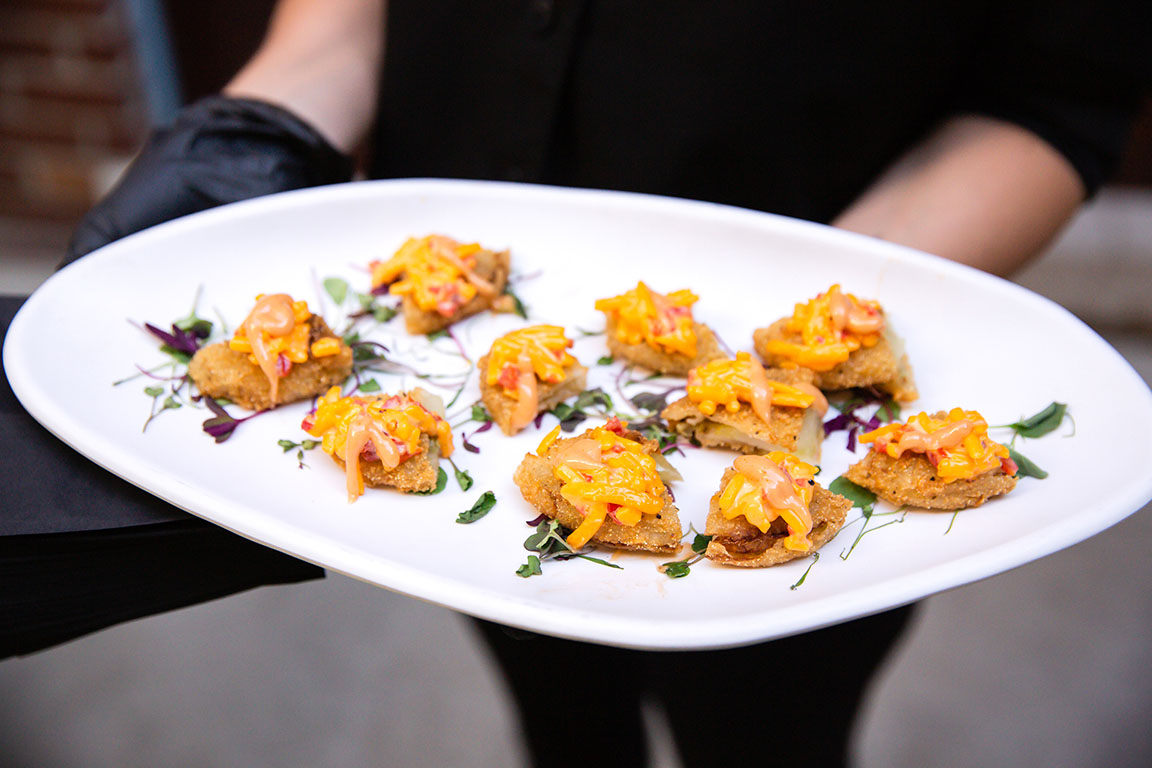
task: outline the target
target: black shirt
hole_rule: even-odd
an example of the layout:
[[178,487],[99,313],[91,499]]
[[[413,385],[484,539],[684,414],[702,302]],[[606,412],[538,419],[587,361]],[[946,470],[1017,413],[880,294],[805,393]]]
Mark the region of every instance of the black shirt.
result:
[[1145,12],[1124,21],[1110,4],[874,1],[807,2],[634,0],[391,0],[389,10],[385,71],[373,173],[376,177],[430,176],[503,179],[647,192],[716,201],[826,222],[840,212],[885,168],[942,120],[960,113],[981,113],[1018,122],[1050,142],[1070,160],[1091,192],[1116,164],[1141,93],[1143,59],[1137,41]]

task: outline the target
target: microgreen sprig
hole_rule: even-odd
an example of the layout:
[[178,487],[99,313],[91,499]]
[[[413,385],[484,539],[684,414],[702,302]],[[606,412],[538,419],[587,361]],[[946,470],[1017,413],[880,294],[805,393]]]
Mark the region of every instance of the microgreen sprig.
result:
[[714,536],[697,533],[691,525],[684,537],[695,533],[691,546],[693,554],[686,559],[664,563],[658,566],[658,570],[665,575],[673,579],[686,577],[691,572],[691,566],[703,559],[708,545]]
[[[890,525],[903,522],[907,513],[903,506],[891,512],[879,513],[875,512],[876,494],[869,490],[860,486],[844,477],[839,476],[829,484],[828,490],[852,501],[854,508],[860,509],[863,524],[851,546],[839,556],[845,561],[849,557],[865,534],[870,533]],[[903,513],[899,519],[889,521],[873,528],[868,527],[873,517],[892,515]]]
[[524,549],[538,554],[529,555],[526,563],[517,569],[516,574],[524,578],[542,574],[541,563],[546,560],[555,560],[560,561],[578,558],[616,569],[622,569],[621,566],[588,555],[585,550],[573,550],[567,543],[563,535],[566,531],[557,521],[541,516],[528,524],[536,524],[536,530],[524,542]]

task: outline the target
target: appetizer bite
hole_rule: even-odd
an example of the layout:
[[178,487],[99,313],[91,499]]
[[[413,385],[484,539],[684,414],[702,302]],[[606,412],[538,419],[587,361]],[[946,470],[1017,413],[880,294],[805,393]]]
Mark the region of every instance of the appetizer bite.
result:
[[842,292],[839,285],[834,285],[810,301],[796,305],[793,315],[754,332],[755,349],[767,365],[788,368],[807,368],[815,373],[814,385],[825,391],[871,386],[890,394],[899,402],[916,400],[918,394],[902,340],[892,331],[880,305]]
[[353,503],[364,491],[364,487],[392,487],[403,492],[420,492],[435,489],[441,456],[448,458],[454,450],[451,429],[443,417],[443,405],[439,398],[419,388],[398,395],[358,396],[341,397],[341,388],[333,387],[318,401],[316,410],[303,419],[301,427],[312,436],[321,438],[321,446],[345,471],[348,500]]
[[614,357],[664,374],[685,375],[691,369],[711,360],[724,356],[712,331],[707,326],[694,321],[691,307],[699,298],[689,290],[681,290],[665,295],[654,292],[644,282],[639,282],[636,288],[618,296],[597,300],[594,308],[605,313],[607,321],[606,334],[607,346]]
[[510,259],[508,251],[494,252],[475,244],[463,244],[443,235],[430,235],[422,238],[409,238],[389,261],[373,261],[370,265],[372,273],[372,289],[375,294],[386,289],[390,294],[402,296],[402,306],[407,332],[414,334],[427,334],[443,329],[458,321],[500,304],[510,270]]
[[827,400],[811,382],[813,374],[801,369],[767,371],[746,352],[739,352],[736,359],[715,360],[689,371],[686,396],[667,406],[661,414],[673,432],[695,440],[705,447],[725,448],[748,453],[783,451],[795,454],[806,461],[818,462],[823,437],[822,420],[828,406]]
[[804,556],[818,549],[835,536],[843,525],[852,502],[823,488],[813,479],[817,469],[789,454],[774,452],[764,456],[740,456],[723,475],[719,491],[712,497],[706,524],[706,533],[712,536],[705,552],[706,558],[722,564],[744,567],[767,567]]
[[314,397],[324,392],[331,386],[343,382],[352,372],[353,352],[328,326],[322,318],[311,313],[306,302],[293,300],[288,294],[262,294],[245,320],[236,330],[231,340],[210,345],[198,350],[188,365],[188,373],[201,393],[210,397],[228,399],[249,410],[264,410],[284,404]]
[[508,435],[514,435],[533,421],[538,414],[550,410],[568,397],[577,395],[585,388],[587,369],[566,351],[574,343],[566,337],[561,326],[539,325],[516,330],[501,337],[494,342],[489,353],[479,360],[481,399],[496,424]]
[[922,412],[903,423],[888,424],[858,437],[860,443],[872,443],[872,448],[863,459],[850,467],[844,475],[851,481],[870,490],[882,499],[896,505],[909,505],[928,509],[955,510],[978,506],[990,498],[1011,491],[1016,483],[1017,466],[1010,456],[1007,448],[987,437],[987,423],[978,412],[955,408],[930,415]]
[[544,438],[535,455],[527,454],[515,473],[514,479],[526,500],[540,512],[572,531],[566,541],[574,551],[591,542],[614,548],[671,554],[679,551],[682,531],[677,510],[659,471],[657,443],[643,438],[639,433],[625,430],[617,418],[613,418],[605,426],[593,428],[574,438],[558,439],[559,425]]

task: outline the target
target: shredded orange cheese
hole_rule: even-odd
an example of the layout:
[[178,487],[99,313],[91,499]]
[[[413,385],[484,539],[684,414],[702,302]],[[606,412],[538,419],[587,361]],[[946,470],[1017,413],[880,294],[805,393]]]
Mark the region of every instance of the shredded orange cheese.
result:
[[664,295],[654,292],[643,282],[639,282],[636,288],[621,295],[596,301],[595,308],[606,313],[615,323],[615,337],[626,344],[644,343],[668,353],[676,353],[696,357],[696,338],[691,307],[699,298],[689,290],[680,290]]
[[[609,517],[621,525],[635,526],[647,515],[656,515],[663,509],[665,488],[654,461],[638,442],[621,436],[603,426],[590,429],[584,436],[567,443],[550,457],[555,477],[562,482],[560,494],[584,515],[584,520],[565,540],[572,549],[583,548]],[[555,429],[542,442],[539,450],[542,454],[553,444],[559,429]]]
[[813,479],[817,469],[787,453],[775,451],[763,456],[744,456],[737,458],[734,464],[736,471],[722,491],[718,501],[720,510],[727,520],[741,516],[763,533],[767,533],[776,518],[783,518],[787,524],[789,533],[782,543],[785,548],[795,551],[807,551],[812,547],[807,535],[812,531],[812,520],[808,510],[814,493]]
[[260,367],[268,379],[271,390],[271,400],[275,404],[279,379],[288,373],[292,365],[306,362],[309,357],[322,357],[338,354],[340,350],[339,342],[330,338],[319,339],[309,346],[311,330],[309,322],[312,315],[305,301],[294,301],[288,294],[258,294],[253,308],[243,323],[238,327],[229,343],[229,349],[248,354],[249,361]]
[[388,285],[390,295],[410,295],[421,310],[437,312],[449,318],[478,294],[494,296],[497,290],[491,283],[475,274],[476,254],[485,250],[478,243],[462,244],[451,238],[440,235],[431,235],[421,238],[409,238],[389,261],[371,261],[373,290]]
[[767,341],[767,350],[770,354],[780,356],[789,364],[825,372],[848,360],[851,353],[861,348],[874,346],[880,340],[884,325],[884,316],[879,304],[873,301],[863,301],[850,294],[842,293],[838,283],[808,302],[796,304],[793,314],[787,324],[787,331],[801,337],[800,343],[778,339]]
[[452,430],[444,419],[428,410],[409,394],[378,397],[341,396],[341,387],[333,386],[318,402],[315,412],[306,417],[301,426],[310,434],[321,439],[321,447],[327,453],[343,460],[345,464],[349,501],[353,501],[364,492],[364,484],[360,466],[361,457],[380,462],[388,469],[393,469],[403,461],[423,451],[419,441],[423,433],[438,441],[441,456],[447,458],[453,452]]
[[946,482],[972,478],[1003,466],[1012,466],[1008,449],[987,436],[987,423],[977,411],[953,408],[942,418],[922,412],[903,423],[888,424],[858,437],[861,443],[873,443],[872,449],[898,459],[906,452],[922,453],[936,466],[937,476]]
[[567,351],[574,343],[565,336],[563,327],[552,325],[536,325],[516,330],[497,339],[493,344],[489,355],[486,375],[489,387],[501,383],[510,395],[516,387],[507,385],[508,376],[502,376],[508,366],[517,367],[522,354],[526,354],[531,364],[531,370],[522,372],[534,374],[539,380],[554,383],[562,381],[566,375],[564,369],[578,362]]
[[786,384],[769,380],[762,366],[746,352],[738,352],[736,360],[728,359],[715,360],[691,370],[688,377],[687,392],[689,399],[694,402],[702,413],[711,416],[721,404],[730,412],[739,411],[742,402],[749,403],[764,422],[770,421],[770,406],[777,405],[807,408],[817,400],[818,391],[814,394]]

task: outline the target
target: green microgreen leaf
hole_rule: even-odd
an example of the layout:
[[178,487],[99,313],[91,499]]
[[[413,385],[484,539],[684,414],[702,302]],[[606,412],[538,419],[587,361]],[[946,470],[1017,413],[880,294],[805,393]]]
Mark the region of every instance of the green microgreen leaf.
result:
[[359,390],[364,393],[380,392],[381,388],[377,380],[373,378],[361,383]]
[[696,535],[691,546],[692,550],[697,554],[704,554],[708,544],[713,540],[713,535],[697,534]]
[[144,392],[151,397],[158,397],[162,395],[164,391],[163,387],[157,386],[145,387]]
[[470,419],[479,423],[487,422],[492,420],[484,405],[478,402],[471,405]]
[[485,491],[470,509],[458,515],[456,522],[462,524],[469,524],[484,517],[493,508],[496,503],[496,499],[495,494],[491,491]]
[[535,555],[529,555],[526,563],[520,566],[516,571],[516,575],[525,578],[542,574],[541,563],[540,558]]
[[175,409],[179,409],[183,405],[178,401],[176,400],[174,396],[170,395],[164,400],[163,405],[163,410]]
[[1034,438],[1043,436],[1058,428],[1066,415],[1067,405],[1059,402],[1052,402],[1049,406],[1032,416],[1014,423],[1007,425],[1019,435],[1026,438]]
[[510,286],[506,285],[503,293],[512,299],[515,314],[516,314],[523,319],[528,319],[528,313],[526,305],[522,301],[512,290]]
[[345,280],[335,277],[330,277],[323,280],[323,287],[328,294],[338,306],[343,304],[347,297],[349,290],[348,284]]
[[657,413],[663,410],[667,406],[667,402],[670,392],[659,393],[645,392],[631,398],[631,403],[639,410],[651,413]]
[[426,337],[428,341],[434,341],[438,339],[448,337],[449,333],[447,329],[441,329],[427,334]]
[[600,388],[594,388],[580,393],[575,402],[575,409],[581,410],[598,405],[608,410],[613,409],[613,403],[611,397]]
[[374,319],[380,323],[385,323],[393,319],[398,313],[397,307],[392,305],[376,304],[371,310]]
[[664,563],[661,567],[664,574],[670,578],[682,578],[689,575],[691,569],[687,561],[676,561],[674,562]]
[[441,467],[438,470],[436,486],[432,489],[423,491],[415,491],[414,494],[429,496],[438,494],[444,490],[446,486],[448,478],[445,468]]
[[855,483],[843,476],[839,476],[829,484],[828,490],[852,501],[853,507],[860,508],[866,516],[870,516],[877,498],[875,493]]
[[695,535],[691,545],[693,555],[683,560],[663,563],[657,567],[659,571],[670,578],[683,578],[690,574],[691,566],[703,559],[708,545],[714,536],[697,533],[691,525],[686,536],[690,533]]
[[612,364],[614,361],[612,355],[601,356],[597,361],[597,365],[604,366]]
[[447,459],[453,468],[456,480],[461,490],[465,492],[469,490],[472,486],[474,481],[467,471],[459,469],[452,459]]
[[1018,468],[1016,478],[1031,477],[1039,479],[1044,479],[1048,477],[1048,473],[1022,454],[1009,446],[1008,448],[1010,457],[1016,464]]
[[801,586],[805,581],[809,573],[820,557],[820,552],[813,552],[810,557],[811,561],[798,581],[790,586],[790,590],[795,590]]

